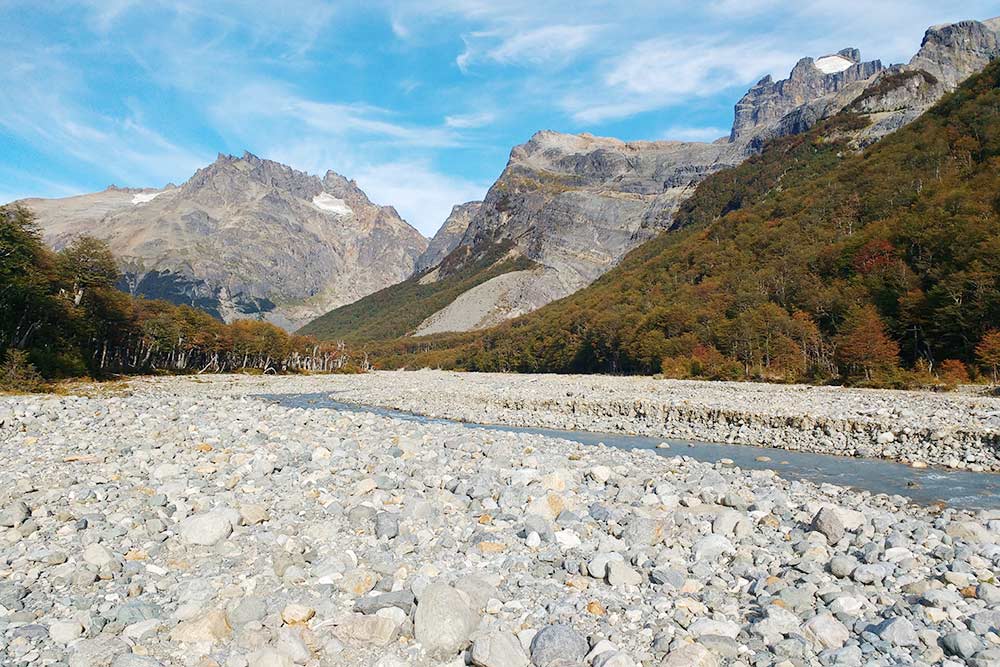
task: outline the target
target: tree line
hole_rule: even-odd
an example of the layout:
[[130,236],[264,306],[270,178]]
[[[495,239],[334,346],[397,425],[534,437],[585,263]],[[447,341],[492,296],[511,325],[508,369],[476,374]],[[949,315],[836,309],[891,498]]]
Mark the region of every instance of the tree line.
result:
[[98,378],[114,374],[169,372],[228,372],[249,369],[266,373],[347,371],[357,369],[341,342],[321,342],[310,336],[291,335],[275,325],[263,321],[239,320],[226,324],[195,308],[161,301],[135,298],[115,288],[120,276],[116,262],[105,241],[82,235],[57,253],[47,247],[31,213],[21,206],[0,207],[0,359],[5,361],[0,373],[0,383],[7,389],[28,389],[43,380],[87,376]]

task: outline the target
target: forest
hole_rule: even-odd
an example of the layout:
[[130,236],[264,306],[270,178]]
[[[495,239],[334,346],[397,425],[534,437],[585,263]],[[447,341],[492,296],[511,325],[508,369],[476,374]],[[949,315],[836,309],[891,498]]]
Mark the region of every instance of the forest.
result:
[[336,371],[356,370],[341,343],[321,343],[312,337],[292,335],[265,321],[239,320],[226,324],[201,311],[187,306],[135,298],[114,288],[120,277],[114,257],[104,242],[91,237],[80,237],[57,253],[44,244],[30,212],[22,207],[0,207],[0,390],[28,390],[40,387],[45,381],[73,377],[105,378],[117,374],[150,373],[223,372],[249,370],[261,372]]
[[874,386],[918,386],[962,383],[980,374],[995,381],[1000,360],[1000,118],[1000,63],[994,63],[909,125],[860,152],[851,143],[868,119],[847,110],[801,135],[770,141],[758,157],[706,179],[678,214],[669,230],[631,252],[618,266],[584,290],[496,328],[487,331],[369,342],[367,348],[381,367],[437,367],[490,371],[662,374],[668,377],[853,383]]

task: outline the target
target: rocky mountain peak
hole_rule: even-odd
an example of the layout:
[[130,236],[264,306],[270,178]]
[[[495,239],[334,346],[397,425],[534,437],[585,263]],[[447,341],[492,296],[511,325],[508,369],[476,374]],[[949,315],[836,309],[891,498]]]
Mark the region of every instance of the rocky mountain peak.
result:
[[414,274],[418,274],[438,264],[453,250],[459,245],[472,220],[482,205],[483,201],[473,201],[453,206],[450,214],[434,236],[427,248],[417,261],[414,270]]
[[372,203],[358,185],[356,181],[345,177],[331,170],[328,170],[322,180],[323,190],[337,197],[347,200],[362,202],[368,205],[372,205]]
[[981,22],[972,20],[950,24],[933,26],[926,31],[920,49],[907,65],[911,69],[925,71],[940,81],[948,90],[952,89],[967,77],[983,68],[992,60],[1000,56],[1000,17]]
[[80,234],[92,234],[107,240],[120,263],[124,277],[121,287],[134,294],[197,306],[227,321],[241,317],[257,317],[293,329],[322,313],[407,278],[428,241],[391,207],[374,206],[356,184],[330,171],[323,179],[245,151],[241,156],[222,154],[179,187],[159,189],[110,189],[100,193],[59,200],[28,200],[27,205],[36,213],[47,242],[58,248]]
[[261,197],[271,190],[288,192],[297,197],[308,199],[322,192],[322,184],[317,177],[294,169],[281,163],[259,157],[246,150],[240,157],[220,153],[213,163],[198,170],[182,187],[186,196],[210,195],[226,201],[246,200]]
[[736,105],[734,121],[730,137],[732,143],[747,142],[762,135],[767,135],[779,124],[782,119],[797,108],[836,93],[858,82],[869,79],[884,68],[879,60],[862,62],[859,49],[850,47],[815,59],[810,57],[800,59],[792,69],[787,79],[776,81],[767,75],[750,89]]

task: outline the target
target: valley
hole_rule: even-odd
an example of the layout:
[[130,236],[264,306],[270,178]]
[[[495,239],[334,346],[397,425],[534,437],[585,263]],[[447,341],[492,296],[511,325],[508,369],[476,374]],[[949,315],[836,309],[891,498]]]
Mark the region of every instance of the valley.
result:
[[1000,20],[986,3],[851,6],[833,3],[399,3],[257,2],[250,8],[209,0],[199,3],[0,3],[9,67],[0,68],[0,557],[0,665],[30,667],[1000,667]]

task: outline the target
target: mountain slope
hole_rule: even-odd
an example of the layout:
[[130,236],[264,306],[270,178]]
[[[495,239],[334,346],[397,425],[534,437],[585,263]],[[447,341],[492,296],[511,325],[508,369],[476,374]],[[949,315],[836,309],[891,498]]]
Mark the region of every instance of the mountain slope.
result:
[[31,199],[20,202],[35,214],[47,242],[58,248],[82,233],[107,239],[125,275],[121,288],[135,295],[197,306],[228,322],[239,317],[259,317],[291,329],[334,307],[345,304],[406,278],[428,242],[391,208],[372,204],[356,184],[330,171],[322,179],[247,153],[240,157],[220,155],[214,163],[198,171],[184,185],[157,190],[121,190],[113,187],[101,193],[51,200]]
[[369,340],[384,340],[407,335],[415,331],[428,318],[452,302],[460,295],[496,277],[533,269],[534,265],[524,257],[512,252],[512,244],[499,244],[491,247],[488,252],[450,271],[447,261],[435,269],[374,293],[346,306],[334,310],[312,321],[297,332],[303,335],[311,335],[323,340],[341,340],[351,343],[358,343]]
[[776,82],[766,76],[738,102],[731,137],[711,144],[672,142],[623,142],[615,139],[541,131],[512,151],[507,167],[490,190],[455,251],[452,268],[487,252],[490,244],[513,242],[515,250],[537,266],[533,271],[477,282],[471,293],[459,295],[415,329],[405,328],[416,335],[480,329],[530,311],[585,287],[616,264],[630,250],[673,225],[676,211],[706,177],[738,164],[757,152],[770,139],[798,134],[848,108],[871,121],[855,129],[845,148],[857,151],[916,118],[957,83],[1000,54],[995,22],[967,22],[930,28],[911,64],[885,67],[878,61],[861,62],[857,49],[846,49],[826,57],[801,59],[787,79]]
[[440,365],[482,370],[628,372],[727,377],[747,375],[787,379],[820,378],[848,370],[840,354],[850,341],[851,327],[875,309],[874,333],[883,321],[906,362],[971,361],[977,340],[1000,320],[1000,76],[1000,63],[995,62],[908,126],[857,154],[848,149],[858,130],[871,120],[847,111],[803,135],[772,140],[758,158],[707,179],[676,217],[675,229],[642,246],[588,288],[501,327],[476,335],[434,337],[388,344],[377,358],[385,365]]

